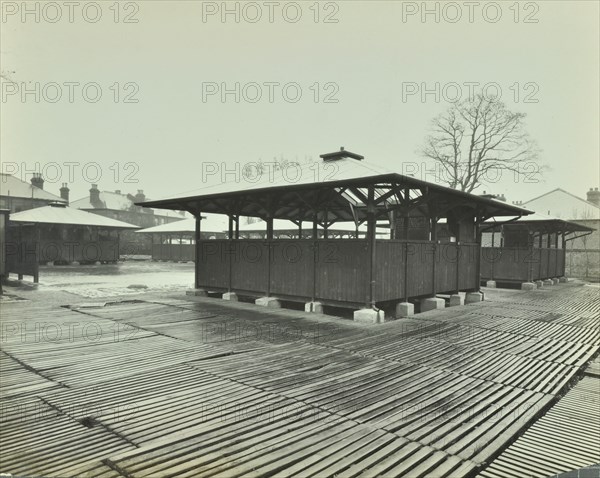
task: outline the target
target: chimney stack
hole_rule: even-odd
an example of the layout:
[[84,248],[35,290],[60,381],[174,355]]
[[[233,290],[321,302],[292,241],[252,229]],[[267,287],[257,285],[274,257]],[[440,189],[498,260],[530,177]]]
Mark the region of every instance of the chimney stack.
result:
[[134,201],[135,203],[144,202],[146,197],[142,190],[138,190],[136,195],[135,196]]
[[97,184],[93,184],[92,183],[90,191],[89,189],[90,195],[90,202],[94,208],[101,208],[102,204],[100,200],[100,192],[97,187]]
[[590,189],[587,193],[587,201],[592,203],[598,206],[600,206],[600,192],[597,187],[595,188],[590,188]]
[[31,179],[31,184],[35,187],[37,187],[43,190],[44,180],[42,177],[41,173],[33,173],[33,175]]
[[69,193],[70,191],[67,185],[67,183],[62,183],[62,187],[60,189],[60,194],[61,198],[65,200],[67,205],[69,204]]

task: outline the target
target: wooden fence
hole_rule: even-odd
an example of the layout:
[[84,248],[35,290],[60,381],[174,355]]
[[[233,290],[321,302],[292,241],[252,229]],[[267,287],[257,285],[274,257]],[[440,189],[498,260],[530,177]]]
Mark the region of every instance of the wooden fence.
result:
[[484,247],[481,251],[481,279],[509,282],[525,282],[565,276],[565,250],[552,248]]
[[183,262],[195,260],[195,244],[152,244],[152,260],[171,261],[179,261]]
[[34,237],[35,231],[35,226],[31,225],[16,226],[8,225],[6,232],[6,241],[4,245],[6,261],[6,275],[12,274],[17,274],[20,281],[25,276],[32,276],[35,283],[39,282],[39,260],[37,242],[29,237]]
[[[361,305],[368,301],[369,291],[369,259],[367,241],[359,239],[319,240],[292,240],[279,239],[270,241],[264,240],[212,240],[199,242],[200,256],[196,269],[198,287],[218,291],[231,291],[251,295],[269,295],[292,300],[317,300],[324,303]],[[377,240],[373,273],[375,302],[383,302],[479,288],[478,272],[479,248],[477,244],[437,244],[427,241]]]

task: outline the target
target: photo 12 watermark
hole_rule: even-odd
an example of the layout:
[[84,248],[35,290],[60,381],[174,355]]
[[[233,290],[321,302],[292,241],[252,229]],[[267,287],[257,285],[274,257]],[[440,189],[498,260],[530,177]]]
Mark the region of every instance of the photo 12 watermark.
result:
[[540,84],[532,81],[516,82],[504,85],[497,82],[488,82],[468,81],[430,82],[404,81],[401,85],[402,103],[409,103],[417,102],[426,103],[455,103],[463,101],[473,101],[478,94],[489,101],[498,101],[504,99],[512,100],[513,103],[535,104],[539,103]]
[[317,1],[309,2],[305,1],[295,2],[263,1],[259,2],[253,1],[224,1],[220,2],[210,1],[202,1],[202,23],[247,23],[251,24],[262,23],[286,23],[293,24],[307,22],[329,24],[339,23],[340,3],[327,1]]
[[527,24],[537,24],[540,20],[540,6],[539,2],[523,1],[503,1],[499,2],[489,1],[482,2],[478,1],[423,1],[419,2],[411,1],[401,1],[401,7],[402,11],[401,16],[402,23],[468,24],[479,23],[495,24],[501,22],[507,22]]
[[3,78],[1,85],[1,101],[6,104],[13,103],[36,104],[47,103],[51,104],[62,103],[80,103],[89,104],[104,103],[125,104],[136,104],[140,102],[138,95],[140,90],[139,84],[133,81],[113,82],[104,84],[94,81],[83,82],[77,81],[50,82],[30,81],[26,82],[22,81],[18,82]]
[[139,22],[140,3],[129,1],[100,1],[96,2],[64,1],[3,1],[0,3],[2,24],[20,23],[37,24],[45,23],[50,24],[65,24],[84,23],[95,24],[101,22],[111,22],[121,24],[135,24]]
[[200,164],[200,176],[202,183],[210,183],[216,181],[221,183],[272,184],[293,184],[311,182],[324,182],[334,180],[340,171],[340,166],[335,162],[312,161],[303,163],[296,161],[256,161],[228,163],[224,162],[204,161]]
[[95,161],[82,162],[76,161],[67,161],[61,162],[51,161],[43,163],[39,162],[30,163],[24,162],[6,161],[1,163],[1,173],[0,184],[8,182],[8,176],[16,177],[25,183],[37,176],[47,183],[66,183],[71,184],[82,181],[92,184],[96,184],[102,179],[117,183],[135,184],[139,182],[138,175],[140,168],[138,163],[129,161],[123,163],[115,162],[106,167]]
[[102,341],[117,342],[137,340],[136,336],[140,330],[134,323],[98,322],[94,321],[72,322],[64,322],[60,323],[53,321],[22,322],[11,321],[0,323],[0,343],[40,344],[45,343],[72,343],[76,342],[95,343]]
[[340,102],[338,95],[340,88],[338,83],[330,81],[321,82],[317,81],[309,84],[301,84],[295,81],[291,81],[283,83],[275,81],[228,82],[205,81],[201,83],[202,103],[220,102],[224,104],[231,103],[239,104],[244,103],[254,104],[259,103],[263,104],[284,103],[295,104],[300,102],[305,103],[311,103],[336,104]]

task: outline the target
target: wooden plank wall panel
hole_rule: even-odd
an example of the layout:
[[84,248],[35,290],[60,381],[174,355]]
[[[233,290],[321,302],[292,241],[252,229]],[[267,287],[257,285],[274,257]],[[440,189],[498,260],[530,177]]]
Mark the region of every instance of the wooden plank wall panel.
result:
[[458,282],[457,269],[459,266],[459,256],[461,252],[460,247],[456,244],[447,243],[443,244],[438,244],[436,250],[436,266],[435,270],[436,278],[436,292],[441,293],[446,292],[450,292],[458,290]]
[[459,265],[460,270],[459,279],[459,290],[472,289],[477,289],[479,286],[479,277],[477,277],[477,264],[480,259],[480,247],[476,244],[460,244]]
[[[258,293],[265,294],[268,287],[268,270],[267,272],[269,250],[267,241],[261,240],[245,240],[241,241],[217,241],[224,243],[223,249],[226,253],[228,247],[233,247],[234,254],[229,254],[229,260],[232,260],[232,289],[237,290],[254,291]],[[220,266],[223,270],[223,276],[228,277],[227,262]],[[227,283],[227,279],[223,282]]]
[[481,253],[482,262],[481,275],[483,279],[526,281],[528,272],[528,265],[524,260],[527,250],[516,248],[484,247]]
[[408,290],[410,297],[432,294],[434,286],[433,281],[433,271],[434,255],[432,243],[426,242],[409,242],[408,263],[408,275],[410,278]]
[[340,301],[360,302],[367,300],[368,272],[367,243],[363,240],[349,240],[332,240],[320,241],[320,246],[318,258],[317,297],[321,299]]
[[293,296],[293,295],[310,298],[313,292],[313,268],[315,267],[314,244],[313,240],[279,240],[270,242],[272,250],[271,279],[271,293]]
[[227,254],[229,245],[228,241],[220,240],[212,240],[210,241],[200,241],[200,257],[196,267],[199,280],[200,287],[228,287],[229,283],[229,262],[231,259],[231,254]]
[[404,286],[405,250],[406,246],[404,242],[391,240],[384,241],[380,240],[376,242],[376,263],[375,272],[376,290],[375,297],[377,301],[397,300],[404,297]]

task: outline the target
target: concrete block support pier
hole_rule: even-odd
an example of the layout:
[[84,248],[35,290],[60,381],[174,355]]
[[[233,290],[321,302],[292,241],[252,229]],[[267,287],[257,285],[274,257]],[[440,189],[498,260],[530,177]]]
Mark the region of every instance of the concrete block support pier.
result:
[[449,306],[459,306],[464,305],[465,301],[465,297],[459,294],[454,294],[450,296]]
[[521,290],[531,291],[532,290],[536,290],[538,287],[539,286],[535,283],[531,282],[525,282],[521,284]]
[[444,299],[435,297],[431,298],[421,299],[420,304],[421,312],[424,312],[432,310],[441,309],[445,309],[445,303]]
[[384,310],[365,309],[361,309],[353,312],[353,317],[354,321],[373,324],[382,323],[385,321]]
[[486,287],[491,288],[496,288],[496,281],[492,280],[488,280],[486,283]]
[[409,317],[414,315],[414,304],[413,304],[409,302],[401,302],[396,305],[395,316],[397,318]]
[[467,304],[472,303],[479,302],[483,301],[483,294],[480,292],[470,292],[466,294],[465,299],[465,303]]
[[274,297],[262,297],[255,300],[255,304],[258,305],[271,308],[281,308],[281,305],[280,300]]
[[320,302],[308,302],[306,303],[305,304],[305,312],[312,313],[323,314],[323,304]]
[[237,301],[239,300],[237,294],[234,292],[227,292],[223,294],[222,299],[224,300],[233,301]]

